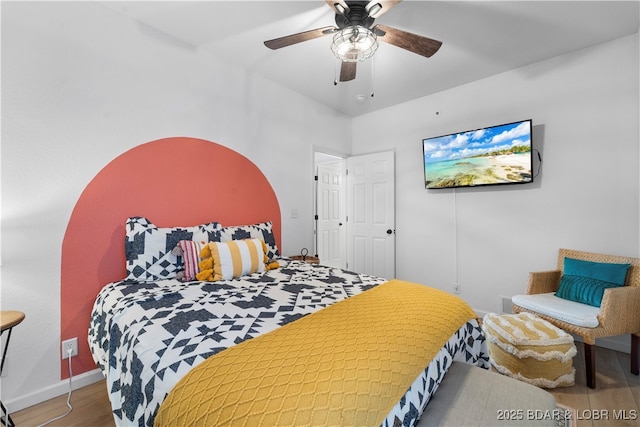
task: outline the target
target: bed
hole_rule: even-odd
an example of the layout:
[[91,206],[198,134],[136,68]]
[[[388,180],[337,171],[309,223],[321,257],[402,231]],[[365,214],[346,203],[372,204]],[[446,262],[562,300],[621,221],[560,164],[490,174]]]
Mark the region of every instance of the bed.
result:
[[[131,217],[126,224],[127,279],[106,284],[96,298],[91,315],[88,339],[93,358],[104,374],[116,424],[121,425],[233,425],[273,424],[415,425],[453,360],[489,367],[485,341],[473,311],[459,298],[429,287],[312,264],[280,256],[268,222],[244,226],[224,227],[216,222],[195,227],[160,229],[145,218]],[[339,338],[356,348],[350,350],[366,357],[351,367],[343,362],[320,362],[313,349],[299,376],[308,376],[314,400],[324,392],[330,400],[336,396],[334,389],[319,390],[322,379],[336,370],[364,375],[367,396],[354,397],[350,409],[341,410],[340,404],[317,403],[319,412],[297,402],[293,413],[313,413],[322,418],[304,419],[259,407],[245,413],[240,403],[261,400],[247,395],[276,367],[291,364],[276,357],[290,358],[292,348],[312,349],[312,342],[322,336],[331,344],[319,343],[316,347],[337,352]],[[228,263],[224,250],[256,241],[259,262],[245,254],[239,257],[257,267],[228,273],[203,268]],[[231,369],[243,382],[221,383],[219,370],[250,353],[259,355]],[[360,348],[356,338],[367,335],[371,330],[378,335],[369,338],[388,355],[380,358],[380,348]],[[411,347],[411,362],[393,359],[397,346]],[[274,404],[275,398],[291,403],[291,398],[271,392],[264,405]],[[304,342],[290,345],[289,337],[305,335]],[[254,364],[260,369],[239,374],[235,371]],[[210,246],[211,264],[206,265],[203,249]],[[337,312],[339,323],[321,323]],[[280,390],[276,380],[269,380],[271,389]],[[397,390],[393,393],[388,391],[391,381]],[[268,411],[277,418],[263,418]],[[191,399],[197,394],[203,397],[197,402]],[[432,340],[431,349],[421,344]],[[380,414],[372,415],[374,405]],[[205,383],[203,373],[211,376]],[[379,404],[382,394],[386,403]]]

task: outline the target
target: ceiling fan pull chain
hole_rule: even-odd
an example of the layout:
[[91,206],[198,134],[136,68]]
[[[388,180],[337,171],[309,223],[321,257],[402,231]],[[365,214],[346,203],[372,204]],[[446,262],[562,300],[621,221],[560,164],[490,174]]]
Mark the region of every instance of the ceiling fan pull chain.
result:
[[375,58],[371,58],[371,93],[370,95],[372,99],[374,96],[374,74]]
[[338,61],[335,62],[334,71],[334,86],[337,86],[338,84]]

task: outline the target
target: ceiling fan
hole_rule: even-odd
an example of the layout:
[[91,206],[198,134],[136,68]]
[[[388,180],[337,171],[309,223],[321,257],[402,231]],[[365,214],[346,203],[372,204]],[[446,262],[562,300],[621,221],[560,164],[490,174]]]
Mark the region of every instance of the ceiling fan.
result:
[[343,82],[355,79],[356,73],[356,63],[372,56],[378,47],[378,40],[388,43],[425,57],[430,57],[438,51],[442,42],[380,24],[373,25],[376,19],[402,1],[398,0],[387,1],[383,0],[359,1],[333,0],[325,0],[328,5],[335,13],[336,26],[328,26],[269,40],[263,43],[270,49],[278,49],[331,34],[334,34],[331,49],[336,57],[342,61],[339,80]]

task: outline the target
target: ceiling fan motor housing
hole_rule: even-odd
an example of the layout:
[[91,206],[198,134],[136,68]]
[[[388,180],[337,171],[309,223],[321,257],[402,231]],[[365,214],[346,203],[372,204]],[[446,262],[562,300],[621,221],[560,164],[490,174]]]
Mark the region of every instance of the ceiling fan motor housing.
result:
[[348,2],[349,9],[343,14],[337,13],[335,17],[336,26],[340,29],[350,26],[362,26],[369,29],[376,19],[370,16],[366,9],[367,2],[359,1],[356,2]]

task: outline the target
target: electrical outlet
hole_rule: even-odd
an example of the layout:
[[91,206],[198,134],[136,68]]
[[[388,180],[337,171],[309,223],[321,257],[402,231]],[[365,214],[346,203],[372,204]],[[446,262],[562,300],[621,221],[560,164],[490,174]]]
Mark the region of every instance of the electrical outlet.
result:
[[[70,357],[73,357],[78,355],[78,346],[77,337],[71,339],[63,341],[61,346],[62,352],[62,359],[66,359]],[[71,350],[71,354],[68,353],[69,350]]]
[[458,282],[454,282],[453,285],[453,289],[455,294],[459,294],[460,292],[460,288]]

